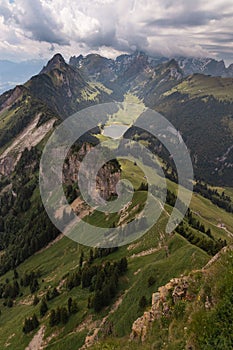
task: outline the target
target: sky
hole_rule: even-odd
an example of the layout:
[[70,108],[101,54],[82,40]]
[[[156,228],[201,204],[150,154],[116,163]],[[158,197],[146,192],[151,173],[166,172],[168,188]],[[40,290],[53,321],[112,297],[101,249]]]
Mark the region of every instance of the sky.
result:
[[93,51],[112,58],[122,53],[128,53],[136,49],[144,51],[153,56],[163,56],[170,57],[181,56],[212,57],[218,59],[223,59],[228,63],[233,62],[233,0],[227,0],[134,0],[0,0],[0,59],[5,59],[16,61],[31,59],[46,59],[51,57],[54,53],[59,52],[67,59],[72,55],[87,54]]

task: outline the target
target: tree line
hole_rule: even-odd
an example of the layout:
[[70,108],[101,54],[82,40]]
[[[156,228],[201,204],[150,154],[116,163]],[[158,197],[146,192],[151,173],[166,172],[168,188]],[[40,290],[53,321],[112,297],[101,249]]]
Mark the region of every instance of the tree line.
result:
[[192,244],[200,248],[208,253],[208,254],[213,256],[218,253],[221,249],[227,245],[227,244],[226,240],[222,240],[221,238],[217,240],[215,238],[206,236],[206,237],[196,235],[189,227],[185,227],[184,223],[182,222],[176,229],[177,232],[185,238]]
[[4,250],[0,260],[0,276],[9,270],[15,268],[26,259],[40,249],[47,245],[49,242],[57,237],[59,233],[58,229],[52,224],[44,208],[40,197],[31,199],[38,185],[38,172],[40,156],[40,152],[35,148],[24,151],[16,167],[15,172],[12,176],[12,184],[11,188],[0,195],[0,250]]
[[215,205],[216,205],[221,208],[230,213],[233,213],[233,204],[230,197],[226,195],[224,191],[220,194],[216,189],[212,189],[206,184],[198,180],[194,186],[194,191],[199,194],[208,199]]

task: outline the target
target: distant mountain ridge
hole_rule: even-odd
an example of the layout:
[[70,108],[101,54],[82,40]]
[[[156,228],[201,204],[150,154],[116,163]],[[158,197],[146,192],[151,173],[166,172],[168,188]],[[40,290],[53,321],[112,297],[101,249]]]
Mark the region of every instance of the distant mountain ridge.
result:
[[232,121],[233,111],[233,81],[232,77],[233,65],[226,67],[223,61],[217,61],[213,59],[180,58],[176,59],[158,58],[151,58],[143,52],[136,51],[131,55],[121,55],[114,60],[105,58],[95,54],[85,56],[71,57],[70,64],[88,80],[100,82],[112,90],[121,94],[128,93],[136,95],[143,101],[145,105],[163,114],[181,132],[186,143],[191,152],[195,173],[198,178],[202,178],[211,183],[232,185],[233,151],[232,147],[233,141]]
[[229,77],[233,77],[233,64],[232,64],[228,67],[227,68],[223,60],[218,61],[214,59],[210,58],[182,58],[182,57],[177,59],[177,61],[180,67],[183,71],[185,75],[195,74],[196,73],[214,76]]
[[[217,75],[224,70],[225,64],[211,59],[180,59],[152,58],[142,52],[137,51],[130,55],[122,55],[113,60],[94,54],[86,56],[71,57],[68,65],[61,54],[57,54],[43,67],[38,75],[34,76],[25,84],[3,94],[0,99],[0,146],[4,147],[7,142],[12,141],[42,111],[42,120],[48,120],[46,116],[55,117],[63,119],[83,108],[95,104],[113,101],[123,101],[125,93],[135,95],[147,106],[163,114],[182,134],[187,146],[190,150],[196,177],[211,183],[232,186],[233,152],[232,148],[233,140],[232,121],[233,109],[233,78],[217,77],[198,73],[198,71],[209,72],[213,71]],[[5,157],[3,163],[5,169]]]
[[[127,68],[127,66],[140,56],[143,58],[142,62],[144,65],[152,68],[159,64],[167,62],[171,59],[164,57],[152,57],[140,51],[136,51],[132,54],[126,54],[118,56],[115,60],[110,59],[94,54],[90,54],[86,56],[81,55],[77,56],[72,56],[69,61],[69,64],[80,68],[87,65],[87,62],[91,60],[95,55],[95,59],[105,72],[106,78],[113,79],[115,75]],[[46,62],[46,59],[36,59],[34,60],[27,60],[19,62],[15,62],[7,60],[0,60],[0,94],[14,87],[15,85],[24,83],[26,81],[32,76],[38,73]],[[219,61],[212,58],[178,57],[174,57],[185,75],[197,73],[215,76],[229,77],[233,77],[233,63],[227,68],[223,60]],[[95,69],[93,66],[93,74],[95,74]]]
[[[171,58],[163,57],[152,57],[141,51],[136,51],[132,54],[126,54],[118,56],[116,59],[108,59],[97,54],[90,54],[86,56],[81,55],[77,56],[72,56],[69,61],[69,64],[84,71],[88,69],[93,76],[97,75],[101,76],[105,72],[111,80],[120,74],[128,70],[129,67],[136,63],[138,68],[148,68],[152,69],[159,65],[159,64],[168,62],[174,59],[177,63],[184,76],[186,76],[197,73],[214,76],[229,77],[233,77],[233,63],[227,68],[223,60],[218,61],[218,60],[212,58],[184,57],[175,57]],[[96,70],[97,66],[102,69]]]

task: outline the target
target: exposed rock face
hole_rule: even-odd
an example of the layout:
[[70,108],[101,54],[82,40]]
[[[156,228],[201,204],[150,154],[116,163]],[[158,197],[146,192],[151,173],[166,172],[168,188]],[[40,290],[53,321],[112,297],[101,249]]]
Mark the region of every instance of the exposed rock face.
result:
[[202,74],[214,76],[231,77],[233,76],[232,73],[233,73],[232,66],[226,67],[224,62],[223,60],[219,61],[216,60],[211,58],[186,58],[182,57],[177,59],[178,62],[180,67],[183,71],[186,76],[189,75],[197,73]]
[[5,176],[10,174],[14,168],[17,163],[18,159],[14,159],[13,156],[5,156],[7,157],[2,157],[0,160],[0,174]]
[[[193,276],[191,274],[188,276],[183,276],[178,278],[174,278],[169,281],[166,285],[159,288],[157,292],[152,295],[152,303],[151,307],[149,311],[144,312],[143,316],[139,318],[133,323],[132,327],[132,331],[130,337],[131,340],[139,340],[143,342],[145,341],[152,324],[155,320],[160,318],[162,316],[169,316],[170,312],[171,313],[169,300],[171,297],[174,305],[181,300],[192,301],[198,296],[190,295],[188,288],[191,284],[193,280]],[[210,260],[207,265],[200,270],[191,271],[193,273],[201,273],[205,274],[207,269],[208,269],[217,261],[221,258],[222,254],[224,254],[228,251],[233,251],[233,246],[232,245],[225,247]],[[205,305],[206,310],[210,310],[212,306],[212,303],[209,297],[210,296],[206,296]]]
[[16,86],[14,89],[7,92],[2,95],[0,99],[0,111],[1,113],[6,109],[9,107],[19,99],[23,94],[23,93],[26,89],[22,86]]
[[20,159],[23,152],[26,148],[30,150],[33,146],[34,147],[39,144],[42,139],[46,136],[49,131],[53,129],[53,126],[56,120],[55,118],[51,119],[37,128],[37,125],[40,119],[41,114],[39,112],[34,118],[32,122],[18,135],[10,146],[6,148],[6,149],[0,156],[0,175],[8,176],[13,172],[16,165]]
[[98,173],[96,184],[97,191],[99,191],[101,197],[106,200],[116,195],[116,186],[120,179],[121,174],[120,170],[116,168],[116,164],[111,163],[107,163],[104,167],[102,167]]
[[157,292],[152,295],[152,305],[149,311],[144,312],[143,316],[139,318],[133,323],[132,330],[130,337],[131,341],[136,339],[144,342],[154,320],[162,316],[169,315],[170,311],[169,305],[167,301],[169,296],[171,296],[175,304],[180,300],[185,299],[189,299],[190,297],[187,292],[189,283],[189,277],[185,276],[187,277],[175,278],[170,281],[164,286],[160,287]]
[[[94,192],[95,193],[91,192],[92,198],[98,195],[104,199],[104,200],[108,200],[112,196],[116,195],[116,186],[120,179],[121,174],[119,166],[117,162],[109,162],[104,165],[99,171],[96,178],[96,187]],[[78,175],[79,169],[85,155],[91,150],[92,146],[88,143],[84,143],[81,147],[77,154],[75,153],[68,155],[68,158],[64,165],[63,182],[70,184],[78,182]],[[91,167],[86,170],[86,178],[90,177],[92,171]]]
[[41,71],[40,74],[44,74],[48,73],[52,70],[56,69],[60,69],[64,67],[66,64],[64,59],[61,54],[57,53],[59,54],[55,54],[53,57]]

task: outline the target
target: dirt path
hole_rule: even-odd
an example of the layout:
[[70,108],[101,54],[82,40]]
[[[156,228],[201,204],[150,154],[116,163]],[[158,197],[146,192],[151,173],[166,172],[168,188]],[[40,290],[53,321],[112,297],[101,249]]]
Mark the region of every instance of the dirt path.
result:
[[161,248],[151,248],[147,250],[141,252],[137,254],[134,254],[130,256],[130,259],[132,259],[136,258],[150,255],[161,250],[162,249],[164,249],[164,247],[159,247]]
[[43,341],[43,339],[45,331],[45,326],[42,326],[39,330],[35,335],[29,344],[28,347],[25,348],[25,350],[38,350],[43,349],[42,345]]
[[233,233],[230,231],[225,227],[221,227],[222,229],[226,231],[231,238],[233,238]]

